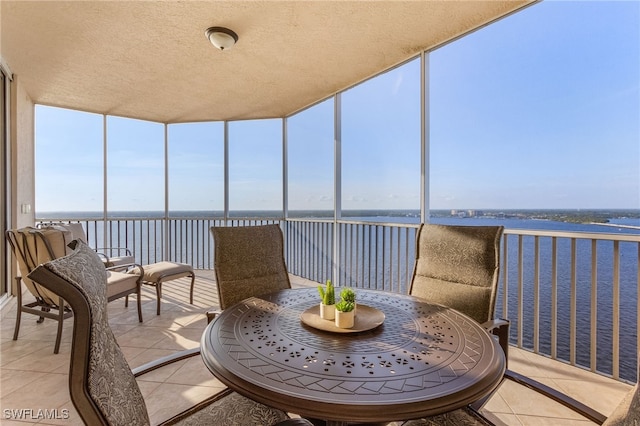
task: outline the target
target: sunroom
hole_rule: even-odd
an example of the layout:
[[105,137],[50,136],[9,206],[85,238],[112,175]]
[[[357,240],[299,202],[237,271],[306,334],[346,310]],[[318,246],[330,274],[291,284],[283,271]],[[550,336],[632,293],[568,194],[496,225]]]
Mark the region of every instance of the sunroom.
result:
[[[577,378],[541,376],[566,392],[586,388],[592,404],[607,415],[636,378],[640,236],[636,215],[607,226],[526,227],[547,213],[532,210],[597,208],[637,213],[640,205],[638,135],[638,3],[494,1],[486,2],[4,2],[0,7],[3,81],[3,230],[53,221],[82,222],[93,246],[129,246],[143,265],[165,260],[191,264],[205,281],[211,277],[213,250],[209,227],[278,223],[284,231],[287,268],[304,286],[333,279],[337,284],[405,293],[413,264],[416,229],[421,222],[487,224],[506,219],[498,312],[512,321],[511,341],[522,364],[541,375],[550,360],[577,370]],[[3,246],[3,332],[14,327],[10,307],[16,270],[8,245]],[[493,401],[494,419],[509,424],[533,424],[545,417],[504,401],[503,406]],[[211,26],[229,27],[239,36],[234,46],[221,51],[212,46],[204,32]],[[3,353],[14,344],[8,333],[2,336]],[[526,218],[512,216],[528,210]]]

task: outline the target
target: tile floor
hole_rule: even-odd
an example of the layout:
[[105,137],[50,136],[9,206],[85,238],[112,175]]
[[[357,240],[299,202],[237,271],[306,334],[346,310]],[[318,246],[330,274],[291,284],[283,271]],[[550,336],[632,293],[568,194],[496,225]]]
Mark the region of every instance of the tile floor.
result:
[[[33,315],[24,314],[18,341],[12,340],[15,317],[15,301],[9,301],[0,312],[0,422],[3,426],[50,425],[73,425],[82,424],[70,401],[67,386],[72,320],[65,321],[60,354],[53,354],[56,323],[48,319],[42,324],[36,324]],[[177,280],[163,285],[162,314],[155,316],[155,296],[152,289],[145,286],[142,299],[144,322],[139,325],[134,302],[126,309],[122,299],[109,304],[110,324],[131,367],[135,367],[173,352],[198,346],[201,334],[206,325],[204,312],[217,304],[217,295],[212,271],[197,271],[194,305],[188,303],[188,279]],[[146,375],[138,380],[146,401],[152,424],[157,424],[223,388],[222,384],[209,373],[199,357],[194,357]],[[608,416],[631,386],[521,350],[513,348],[510,352],[510,368],[565,392],[584,402]],[[483,409],[484,414],[498,425],[587,425],[591,422],[525,388],[510,381],[505,381]],[[314,283],[292,276],[292,286],[297,287]],[[15,418],[20,409],[33,410],[22,419]],[[40,409],[57,418],[46,419]]]

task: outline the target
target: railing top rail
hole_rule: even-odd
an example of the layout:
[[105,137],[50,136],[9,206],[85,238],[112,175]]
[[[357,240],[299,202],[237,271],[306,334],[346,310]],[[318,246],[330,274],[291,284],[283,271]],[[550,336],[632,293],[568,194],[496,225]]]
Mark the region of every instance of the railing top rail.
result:
[[505,229],[504,234],[511,235],[544,236],[543,237],[571,238],[580,239],[598,240],[621,241],[636,242],[640,243],[640,234],[621,234],[599,233],[595,233],[572,231],[542,230],[518,229]]
[[[640,229],[638,234],[630,234],[594,233],[575,231],[541,230],[510,228],[504,230],[505,235],[516,235],[581,239],[635,242],[640,243]],[[138,217],[107,217],[106,221],[117,221],[164,220],[223,220],[226,218],[213,216],[183,216],[155,217],[142,216]],[[333,223],[334,219],[312,218],[295,218],[269,217],[227,217],[227,221],[279,221],[302,222],[327,223]],[[406,223],[351,220],[348,218],[342,218],[334,222],[341,224],[345,224],[375,226],[384,226],[410,228],[417,228],[421,225],[418,223]],[[73,218],[37,218],[36,222],[48,223],[49,222],[67,222],[104,221],[104,218],[88,217],[75,217]]]

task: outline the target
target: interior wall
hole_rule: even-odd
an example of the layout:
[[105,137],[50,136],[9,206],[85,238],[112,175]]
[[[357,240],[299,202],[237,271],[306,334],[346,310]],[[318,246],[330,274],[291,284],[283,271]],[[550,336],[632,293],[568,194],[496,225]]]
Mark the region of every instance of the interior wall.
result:
[[[11,196],[9,208],[9,215],[11,219],[10,228],[17,228],[35,225],[35,210],[34,206],[35,196],[35,163],[34,104],[21,84],[19,76],[15,75],[11,84],[10,123],[11,189]],[[17,276],[16,265],[12,264],[11,276]],[[15,295],[15,280],[11,284],[11,293]]]

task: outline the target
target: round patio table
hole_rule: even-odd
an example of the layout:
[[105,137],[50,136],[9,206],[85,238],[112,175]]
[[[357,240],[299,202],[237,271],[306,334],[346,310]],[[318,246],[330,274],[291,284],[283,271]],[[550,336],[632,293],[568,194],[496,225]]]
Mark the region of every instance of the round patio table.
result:
[[316,288],[282,290],[264,296],[249,298],[225,310],[206,328],[201,341],[201,353],[206,366],[223,383],[240,394],[267,405],[308,418],[325,419],[329,424],[338,425],[353,422],[382,422],[418,418],[454,410],[478,400],[487,395],[499,385],[505,370],[505,357],[498,344],[478,323],[455,310],[410,296],[380,291],[356,289],[357,303],[384,313],[384,323],[370,330],[356,333],[327,332],[301,322],[301,315],[320,303]]

